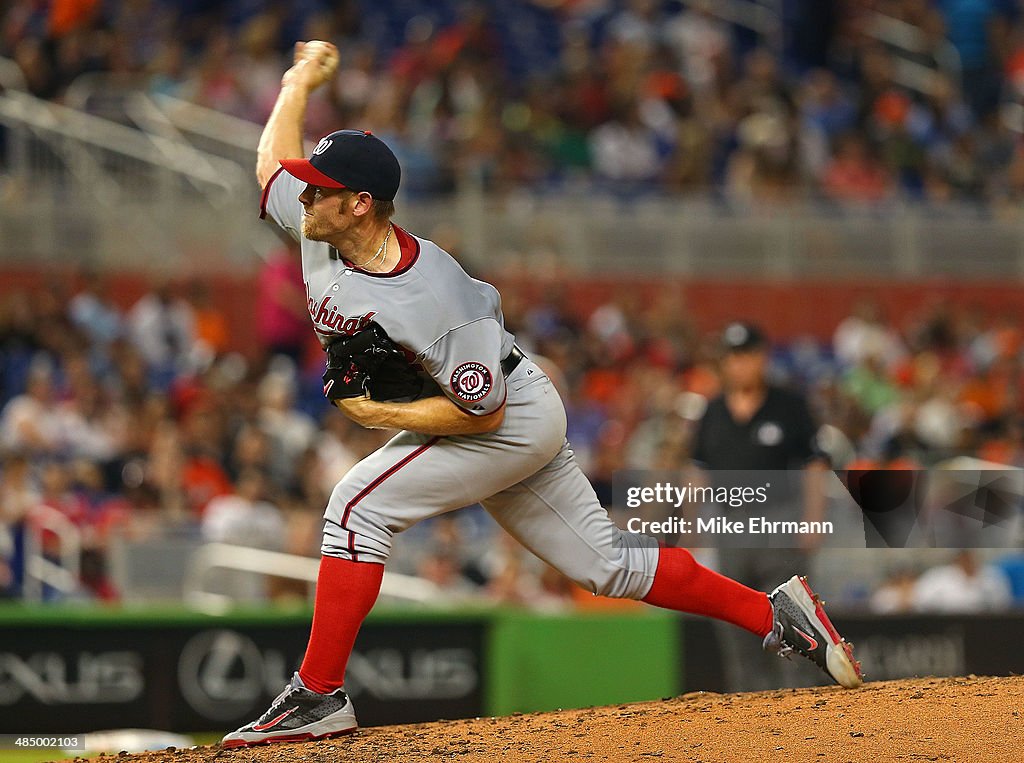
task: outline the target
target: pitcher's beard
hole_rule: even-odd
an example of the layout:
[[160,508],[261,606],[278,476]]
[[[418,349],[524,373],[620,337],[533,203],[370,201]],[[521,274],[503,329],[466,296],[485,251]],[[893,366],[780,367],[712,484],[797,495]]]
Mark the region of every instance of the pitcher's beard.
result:
[[303,236],[308,239],[314,241],[323,241],[323,234],[316,222],[314,218],[303,217],[301,227]]

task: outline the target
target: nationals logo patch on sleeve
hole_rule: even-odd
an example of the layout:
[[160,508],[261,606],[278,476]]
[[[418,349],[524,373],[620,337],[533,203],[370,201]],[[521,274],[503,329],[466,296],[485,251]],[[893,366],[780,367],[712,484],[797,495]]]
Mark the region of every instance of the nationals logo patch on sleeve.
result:
[[466,362],[456,368],[451,377],[450,385],[454,394],[461,399],[468,402],[475,402],[484,398],[492,388],[492,377],[490,371],[483,364],[476,362]]

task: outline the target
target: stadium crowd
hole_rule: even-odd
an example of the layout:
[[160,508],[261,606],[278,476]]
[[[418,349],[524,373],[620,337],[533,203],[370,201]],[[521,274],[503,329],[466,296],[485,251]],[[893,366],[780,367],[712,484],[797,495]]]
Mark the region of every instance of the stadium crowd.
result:
[[13,0],[0,15],[0,54],[18,62],[31,93],[103,111],[121,88],[170,95],[262,124],[269,114],[294,39],[327,39],[339,45],[344,61],[334,86],[315,98],[307,114],[310,135],[321,135],[345,124],[373,130],[394,146],[406,171],[406,195],[444,193],[465,180],[498,192],[527,187],[536,192],[704,192],[738,205],[800,200],[867,205],[900,199],[981,202],[996,213],[1014,214],[1024,193],[1024,20],[1014,0],[785,0],[761,5],[746,27],[725,22],[711,0],[525,0],[515,3],[409,0],[400,2],[220,0],[216,2],[143,0]]
[[[0,301],[0,505],[7,528],[22,528],[33,507],[45,504],[79,527],[85,547],[82,576],[90,596],[110,601],[118,598],[103,567],[110,538],[153,539],[175,527],[196,537],[316,555],[323,509],[336,480],[357,460],[381,444],[386,434],[354,427],[321,398],[322,354],[309,348],[308,316],[294,315],[296,333],[257,315],[254,322],[266,351],[258,358],[244,358],[227,343],[226,319],[208,300],[201,285],[160,282],[124,311],[110,301],[103,276],[84,273],[74,291],[11,292]],[[773,347],[772,374],[778,381],[804,389],[827,433],[821,442],[836,468],[902,468],[930,465],[959,454],[1024,468],[1024,376],[1021,371],[1024,330],[1018,316],[985,315],[977,311],[936,308],[896,326],[866,302],[837,326],[831,345],[800,338]],[[553,282],[540,299],[528,300],[512,286],[503,293],[507,323],[523,347],[548,359],[566,403],[573,449],[605,505],[613,507],[612,474],[623,468],[680,468],[688,463],[694,427],[706,400],[718,391],[716,334],[702,334],[673,289],[643,302],[629,289],[587,315],[575,313]],[[498,531],[479,509],[412,529],[406,570],[444,584],[449,592],[488,590],[501,600],[562,602],[571,588],[511,543],[479,543]],[[8,591],[16,590],[19,546],[9,538],[0,545]],[[288,260],[272,259],[264,278]]]
[[[712,0],[524,0],[520,2],[260,0],[10,0],[0,11],[0,56],[14,59],[31,93],[111,116],[120,91],[168,95],[262,124],[270,112],[294,39],[332,39],[342,52],[342,69],[333,86],[316,95],[307,113],[311,137],[347,124],[374,130],[394,147],[404,167],[403,192],[409,198],[448,193],[466,181],[495,193],[702,193],[739,206],[806,201],[843,206],[917,200],[973,203],[982,214],[1017,215],[1024,190],[1024,16],[1013,0],[780,0],[781,18],[758,32],[722,21]],[[133,305],[115,305],[100,274],[82,274],[73,288],[8,293],[0,298],[0,512],[0,592],[18,593],[26,516],[41,504],[78,526],[84,543],[81,574],[87,597],[113,601],[120,596],[104,566],[112,537],[157,538],[171,526],[198,537],[316,555],[323,507],[339,475],[382,442],[383,434],[355,428],[322,401],[317,364],[294,260],[281,253],[271,259],[259,279],[261,313],[252,321],[265,351],[258,359],[233,352],[229,327],[201,283],[157,283]],[[1024,467],[1024,328],[1019,317],[939,305],[898,325],[866,302],[837,326],[830,344],[797,338],[773,348],[773,375],[806,391],[827,434],[823,441],[835,467],[924,467],[958,454]],[[629,290],[586,315],[575,311],[553,280],[547,289],[502,287],[506,322],[527,352],[544,355],[557,370],[575,452],[603,502],[612,505],[612,473],[625,467],[674,468],[688,462],[695,419],[718,389],[716,336],[703,333],[675,291],[647,301]],[[407,569],[457,593],[561,607],[577,590],[506,539],[479,544],[495,530],[479,509],[414,527]],[[900,569],[887,584],[879,609],[914,608],[916,575]],[[902,23],[903,45],[882,41],[877,13]],[[961,556],[946,574],[969,584],[977,567]],[[983,593],[963,600],[990,602],[988,582]]]

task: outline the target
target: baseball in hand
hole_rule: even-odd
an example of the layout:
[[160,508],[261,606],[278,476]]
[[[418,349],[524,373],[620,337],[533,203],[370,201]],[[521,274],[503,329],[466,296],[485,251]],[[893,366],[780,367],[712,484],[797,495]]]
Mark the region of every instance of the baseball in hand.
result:
[[333,77],[337,69],[339,61],[339,55],[336,46],[328,42],[322,41],[296,42],[293,65],[286,73],[282,84],[300,83],[311,91],[328,81]]

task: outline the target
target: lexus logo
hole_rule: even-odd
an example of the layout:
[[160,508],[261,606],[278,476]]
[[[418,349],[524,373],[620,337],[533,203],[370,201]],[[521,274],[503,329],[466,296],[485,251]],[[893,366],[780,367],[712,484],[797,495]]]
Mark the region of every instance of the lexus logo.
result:
[[[178,663],[178,678],[183,696],[192,709],[206,717],[215,720],[234,719],[254,709],[262,698],[267,681],[267,658],[252,639],[235,631],[225,630],[211,630],[200,633],[189,640],[183,649]],[[279,668],[273,676],[276,681],[281,673]]]
[[[237,723],[262,707],[267,697],[274,696],[288,680],[298,660],[286,659],[285,652],[278,649],[262,647],[248,635],[230,629],[209,629],[196,634],[185,643],[178,661],[177,671],[180,690],[188,706],[197,713],[213,721]],[[468,696],[478,689],[480,681],[476,652],[467,648],[413,648],[378,647],[364,652],[352,652],[345,690],[355,698],[366,695],[378,701],[389,702],[419,699],[460,699]]]

